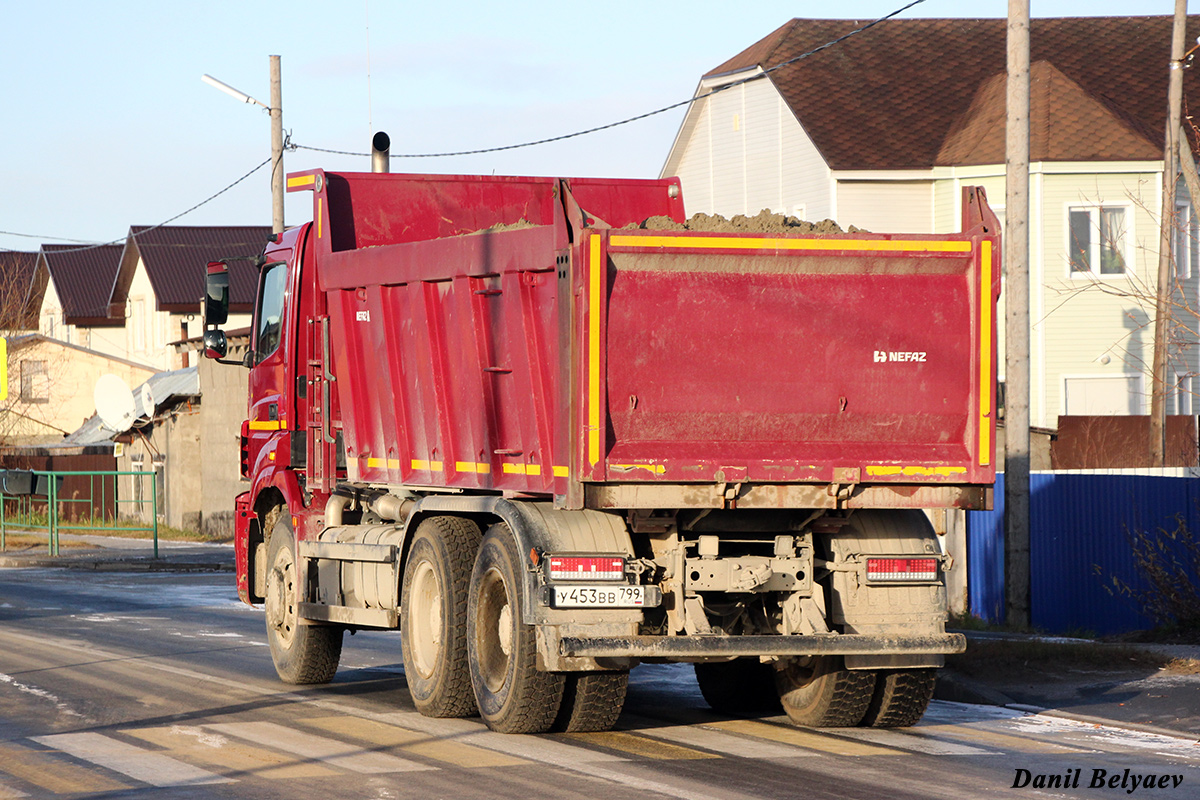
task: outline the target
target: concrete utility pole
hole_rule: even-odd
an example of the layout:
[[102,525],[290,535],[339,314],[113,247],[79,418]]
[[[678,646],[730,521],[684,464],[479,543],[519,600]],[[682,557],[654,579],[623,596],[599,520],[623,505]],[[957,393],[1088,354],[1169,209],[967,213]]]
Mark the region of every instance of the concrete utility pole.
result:
[[1028,226],[1029,204],[1029,139],[1030,77],[1029,0],[1009,0],[1007,45],[1006,196],[1004,238],[1004,268],[1006,277],[1005,450],[1005,548],[1006,623],[1021,629],[1030,627],[1030,392],[1029,239]]
[[1168,110],[1165,134],[1158,273],[1156,291],[1156,302],[1152,372],[1152,399],[1150,419],[1150,462],[1152,467],[1163,467],[1165,463],[1165,418],[1167,375],[1167,341],[1169,302],[1172,290],[1171,277],[1172,245],[1175,203],[1175,192],[1179,151],[1178,141],[1182,99],[1182,72],[1186,33],[1187,0],[1176,0],[1172,37],[1168,92]]
[[284,183],[281,72],[280,55],[270,55],[270,99],[272,170],[271,178],[272,200],[273,232],[278,234],[284,230]]

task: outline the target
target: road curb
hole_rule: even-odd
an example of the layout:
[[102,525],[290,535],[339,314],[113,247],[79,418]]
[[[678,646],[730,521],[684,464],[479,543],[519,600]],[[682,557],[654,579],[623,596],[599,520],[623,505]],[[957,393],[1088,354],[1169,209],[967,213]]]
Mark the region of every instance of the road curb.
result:
[[111,572],[129,571],[140,572],[234,572],[233,563],[194,561],[173,561],[161,558],[116,559],[96,558],[59,558],[47,557],[0,557],[0,569],[45,568],[84,570]]
[[1016,704],[1015,700],[1000,692],[948,668],[942,668],[938,672],[934,693],[935,699],[965,703],[1006,707]]

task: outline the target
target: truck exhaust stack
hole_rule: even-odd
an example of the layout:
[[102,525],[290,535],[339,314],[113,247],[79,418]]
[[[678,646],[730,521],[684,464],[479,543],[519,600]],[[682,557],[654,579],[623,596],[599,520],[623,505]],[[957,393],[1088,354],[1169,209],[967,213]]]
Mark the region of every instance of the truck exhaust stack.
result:
[[372,139],[371,156],[373,173],[386,173],[390,172],[390,158],[389,154],[390,146],[390,137],[383,130],[375,133]]

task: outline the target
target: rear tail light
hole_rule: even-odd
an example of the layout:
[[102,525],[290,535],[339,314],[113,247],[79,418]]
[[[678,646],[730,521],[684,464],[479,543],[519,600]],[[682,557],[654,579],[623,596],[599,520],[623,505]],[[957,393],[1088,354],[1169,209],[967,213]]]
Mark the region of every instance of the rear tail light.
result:
[[625,564],[623,558],[610,556],[551,556],[547,559],[549,579],[554,581],[571,580],[624,580]]
[[867,558],[867,580],[871,582],[899,582],[934,581],[938,579],[938,559],[927,557],[913,558],[892,557],[888,558]]

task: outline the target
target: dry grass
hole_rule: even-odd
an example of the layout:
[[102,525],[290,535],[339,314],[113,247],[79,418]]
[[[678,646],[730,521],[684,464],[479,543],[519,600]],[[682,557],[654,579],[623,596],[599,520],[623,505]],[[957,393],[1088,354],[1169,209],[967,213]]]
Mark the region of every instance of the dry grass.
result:
[[1120,671],[1127,670],[1145,671],[1161,669],[1173,661],[1170,657],[1127,645],[1046,642],[1039,640],[1016,639],[972,642],[965,653],[947,656],[946,665],[970,676],[1006,674],[1027,670],[1039,672],[1073,669]]

